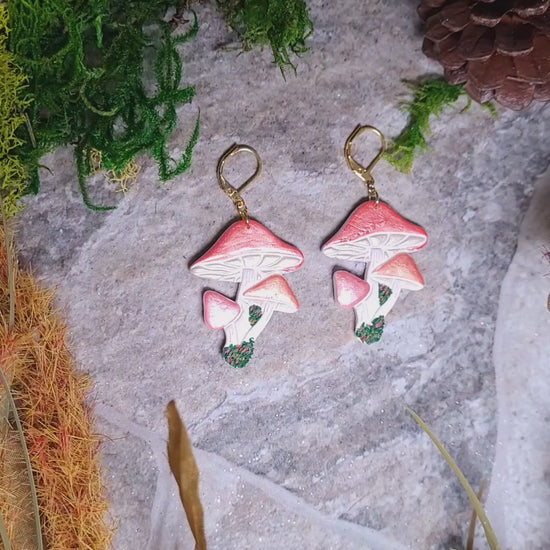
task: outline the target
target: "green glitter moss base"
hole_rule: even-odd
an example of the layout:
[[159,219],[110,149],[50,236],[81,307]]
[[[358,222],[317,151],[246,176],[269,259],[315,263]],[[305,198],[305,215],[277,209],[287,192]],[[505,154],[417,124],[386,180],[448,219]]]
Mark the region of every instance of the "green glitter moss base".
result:
[[249,308],[249,322],[251,326],[253,326],[259,321],[262,316],[263,313],[261,307],[257,305],[251,305]]
[[379,301],[380,305],[383,305],[390,297],[392,293],[393,292],[391,288],[385,285],[381,284],[380,283],[378,288],[379,294]]
[[234,368],[242,368],[246,366],[253,355],[254,349],[254,340],[252,337],[249,341],[245,341],[238,345],[232,345],[224,347],[223,350],[222,355],[225,361]]
[[382,336],[385,324],[384,316],[379,316],[373,320],[372,324],[368,325],[366,323],[362,323],[355,333],[358,338],[364,343],[368,344],[372,344],[379,341]]

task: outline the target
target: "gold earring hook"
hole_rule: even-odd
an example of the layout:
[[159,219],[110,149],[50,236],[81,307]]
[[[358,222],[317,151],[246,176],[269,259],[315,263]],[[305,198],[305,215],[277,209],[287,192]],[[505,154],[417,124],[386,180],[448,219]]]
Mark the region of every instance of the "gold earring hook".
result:
[[[378,204],[379,200],[378,192],[375,190],[374,179],[371,173],[373,169],[386,151],[386,141],[383,134],[375,127],[368,125],[358,125],[347,139],[345,145],[344,153],[349,167],[365,184],[367,188],[368,200],[375,200]],[[381,147],[379,152],[366,168],[361,165],[352,157],[351,150],[353,141],[365,131],[370,131],[376,134],[381,139]]]
[[[222,189],[234,203],[242,220],[249,224],[248,210],[241,194],[259,175],[262,169],[262,164],[261,159],[257,151],[253,148],[247,145],[241,144],[234,144],[222,155],[218,163],[217,170],[217,175],[219,184]],[[223,170],[227,159],[239,153],[240,152],[250,152],[255,156],[257,164],[255,172],[239,187],[235,187],[229,183],[223,174]]]

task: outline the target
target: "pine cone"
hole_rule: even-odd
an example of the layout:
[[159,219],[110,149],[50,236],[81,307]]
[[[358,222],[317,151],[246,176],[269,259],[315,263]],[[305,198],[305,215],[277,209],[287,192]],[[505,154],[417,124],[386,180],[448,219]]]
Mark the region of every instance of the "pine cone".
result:
[[439,61],[444,66],[446,79],[452,84],[465,84],[466,91],[475,100],[481,103],[494,99],[504,106],[516,110],[525,109],[533,100],[550,101],[550,0],[422,0],[417,12],[425,23],[425,36],[423,47],[424,54]]

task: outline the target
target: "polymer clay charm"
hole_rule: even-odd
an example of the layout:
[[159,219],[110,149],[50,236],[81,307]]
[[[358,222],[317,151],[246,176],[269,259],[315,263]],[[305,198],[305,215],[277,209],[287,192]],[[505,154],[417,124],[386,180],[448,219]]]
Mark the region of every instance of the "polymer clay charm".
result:
[[[348,164],[355,174],[363,180],[367,187],[368,200],[357,207],[336,234],[323,245],[322,250],[328,257],[366,264],[363,279],[345,270],[336,270],[333,276],[335,299],[343,308],[353,308],[355,312],[355,334],[363,342],[369,344],[379,341],[383,333],[386,317],[395,304],[401,290],[421,290],[424,286],[424,279],[410,254],[424,247],[427,242],[427,233],[423,228],[405,219],[386,203],[380,201],[370,172],[386,150],[384,136],[376,129],[370,126],[358,126],[346,141],[345,153]],[[356,136],[367,130],[375,133],[381,138],[382,144],[380,152],[367,168],[362,167],[351,157],[351,145]]]
[[[240,192],[257,177],[261,169],[261,161],[256,151],[250,147],[236,144],[223,155],[218,166],[218,179],[221,187],[237,206],[241,219],[230,226],[207,252],[190,266],[191,273],[207,279],[239,283],[237,297],[233,300],[213,290],[205,291],[203,298],[204,319],[207,326],[215,330],[224,329],[226,338],[222,354],[225,361],[234,367],[240,368],[246,366],[254,353],[255,340],[266,327],[274,312],[292,313],[297,311],[299,307],[297,299],[283,275],[298,269],[303,265],[303,254],[295,247],[281,240],[262,224],[250,219]],[[251,151],[256,157],[258,164],[255,174],[239,189],[230,185],[222,174],[225,160],[241,151]]]

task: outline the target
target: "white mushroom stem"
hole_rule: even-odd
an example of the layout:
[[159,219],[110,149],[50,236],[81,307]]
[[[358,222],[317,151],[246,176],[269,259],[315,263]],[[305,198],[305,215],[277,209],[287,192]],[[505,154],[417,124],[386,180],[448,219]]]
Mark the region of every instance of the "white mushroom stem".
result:
[[372,323],[373,319],[378,316],[379,305],[378,292],[378,285],[376,282],[368,281],[372,288],[370,294],[353,308],[355,312],[356,326],[355,325],[356,330],[364,323],[368,325]]
[[255,325],[251,327],[246,335],[245,339],[248,340],[252,338],[256,339],[266,327],[273,314],[276,310],[275,306],[276,306],[275,302],[270,301],[264,302],[257,301],[254,305],[258,305],[262,310],[262,314],[260,318]]
[[371,291],[367,298],[355,306],[356,320],[356,329],[360,327],[363,322],[369,325],[378,316],[377,312],[380,308],[378,288],[378,283],[372,280],[370,276],[376,267],[383,263],[385,258],[384,251],[380,248],[372,248],[370,251],[370,259],[364,273],[364,279],[371,285]]
[[225,342],[225,346],[234,345],[238,345],[243,341],[238,338],[236,323],[236,319],[224,327],[225,337],[226,337]]
[[234,345],[238,345],[248,339],[246,335],[250,328],[249,317],[249,306],[253,304],[243,296],[243,293],[258,282],[261,278],[261,274],[255,270],[250,268],[244,268],[242,272],[242,278],[237,292],[237,296],[235,300],[241,307],[241,313],[231,324],[231,336],[228,335],[227,341]]
[[370,251],[369,261],[364,262],[368,264],[365,270],[364,279],[371,284],[370,277],[375,268],[384,262],[385,258],[384,251],[380,248],[372,248]]
[[242,294],[247,290],[258,282],[261,278],[261,274],[254,269],[250,268],[244,268],[242,271],[242,276],[238,291],[237,296],[235,301],[240,304],[242,300]]
[[384,304],[377,309],[379,310],[375,313],[375,317],[382,315],[386,316],[389,313],[396,303],[402,288],[401,282],[398,280],[396,280],[391,287],[392,292],[390,296]]
[[237,301],[241,307],[241,312],[237,318],[229,325],[225,328],[227,336],[227,345],[233,344],[234,345],[240,345],[243,341],[248,340],[247,333],[250,329],[249,316],[249,306],[251,305],[246,299],[238,298]]

